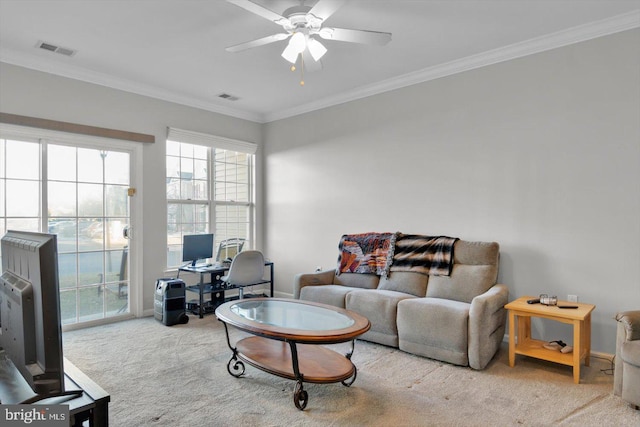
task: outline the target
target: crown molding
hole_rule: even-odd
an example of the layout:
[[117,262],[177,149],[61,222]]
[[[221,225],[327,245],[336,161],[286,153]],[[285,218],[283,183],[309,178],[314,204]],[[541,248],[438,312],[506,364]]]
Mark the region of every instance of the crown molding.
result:
[[624,31],[640,27],[640,9],[632,12],[553,33],[442,64],[437,65],[373,84],[360,87],[354,90],[289,109],[264,115],[265,123],[283,119],[386,92],[444,77],[482,67],[534,54]]
[[506,46],[442,64],[437,65],[372,84],[363,86],[347,92],[288,109],[262,114],[225,107],[183,95],[155,86],[147,85],[79,67],[57,62],[52,64],[35,56],[0,47],[0,61],[10,64],[86,82],[145,96],[259,123],[266,123],[283,119],[348,102],[478,68],[581,42],[627,30],[640,27],[640,9],[631,12]]

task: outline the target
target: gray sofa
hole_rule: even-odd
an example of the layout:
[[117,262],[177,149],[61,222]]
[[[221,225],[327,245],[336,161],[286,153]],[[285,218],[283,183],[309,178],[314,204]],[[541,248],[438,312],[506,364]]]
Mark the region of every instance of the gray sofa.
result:
[[411,272],[392,272],[385,278],[374,274],[342,273],[337,275],[335,270],[298,274],[294,281],[294,298],[314,301],[352,310],[366,316],[372,324],[371,329],[359,338],[397,348],[410,353],[476,369],[484,369],[498,350],[503,339],[506,323],[506,312],[503,306],[508,303],[508,287],[496,283],[499,263],[499,245],[494,242],[473,242],[458,240],[454,247],[453,267],[450,276],[432,276]]

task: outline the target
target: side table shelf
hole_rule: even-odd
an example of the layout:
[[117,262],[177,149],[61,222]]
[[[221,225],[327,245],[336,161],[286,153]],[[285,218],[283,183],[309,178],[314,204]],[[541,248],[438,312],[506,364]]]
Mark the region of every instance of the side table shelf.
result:
[[[528,340],[523,340],[523,343],[518,342],[515,347],[515,354],[523,355],[553,362],[570,366],[573,366],[574,360],[574,355],[573,351],[570,353],[562,353],[556,350],[548,350],[542,346],[548,342],[539,340],[530,339]],[[584,361],[586,357],[586,349],[583,348],[579,358]],[[586,362],[585,366],[589,366]]]
[[[591,332],[591,314],[596,305],[559,301],[558,305],[578,305],[577,309],[563,309],[556,306],[548,306],[540,304],[528,304],[526,301],[535,297],[525,296],[509,303],[505,307],[509,313],[509,363],[511,367],[515,367],[515,358],[517,354],[566,365],[573,367],[573,377],[576,384],[580,382],[580,367],[583,361],[586,367],[590,365]],[[573,329],[573,351],[569,353],[563,353],[559,351],[546,349],[542,346],[547,342],[531,338],[531,317],[544,318],[572,325]]]

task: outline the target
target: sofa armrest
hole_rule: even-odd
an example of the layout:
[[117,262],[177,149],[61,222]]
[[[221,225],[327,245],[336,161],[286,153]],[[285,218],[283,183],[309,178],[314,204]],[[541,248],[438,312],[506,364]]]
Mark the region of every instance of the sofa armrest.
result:
[[335,275],[335,269],[331,269],[333,270],[328,270],[311,273],[305,273],[297,274],[294,278],[294,293],[293,297],[296,299],[300,299],[300,292],[303,287],[311,285],[311,286],[328,285],[333,284],[334,279]]
[[616,351],[614,375],[614,395],[622,395],[623,377],[623,361],[621,355],[621,349],[623,344],[628,341],[640,340],[640,311],[628,311],[624,312],[616,313],[615,320],[617,321],[616,338]]
[[506,326],[506,311],[504,307],[508,302],[508,298],[509,294],[507,286],[502,284],[496,284],[486,292],[475,297],[472,301],[469,313],[468,338],[469,366],[475,369],[484,369],[498,350],[503,340]]
[[625,311],[617,314],[615,318],[621,325],[624,329],[626,341],[640,340],[640,311]]

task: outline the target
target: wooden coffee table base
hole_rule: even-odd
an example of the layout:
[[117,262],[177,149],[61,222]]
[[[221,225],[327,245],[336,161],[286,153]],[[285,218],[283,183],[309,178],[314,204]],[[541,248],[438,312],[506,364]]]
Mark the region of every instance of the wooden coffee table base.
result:
[[346,356],[322,346],[309,344],[302,344],[291,341],[286,342],[274,340],[257,336],[250,336],[237,342],[235,348],[229,344],[233,354],[227,365],[228,372],[233,376],[238,377],[244,375],[245,369],[243,361],[261,370],[277,376],[297,381],[293,397],[295,406],[302,411],[308,402],[308,395],[303,386],[303,382],[314,383],[332,383],[339,382],[348,387],[355,381],[357,374],[357,369],[350,359],[354,348],[354,340],[350,351]]
[[[352,362],[345,356],[323,346],[304,344],[296,344],[299,371],[305,383],[332,383],[344,381],[354,376],[356,369]],[[277,341],[256,336],[241,339],[236,345],[238,358],[263,371],[285,378],[294,380],[298,379],[294,370],[290,344],[281,341]]]

